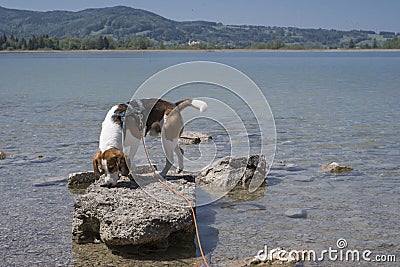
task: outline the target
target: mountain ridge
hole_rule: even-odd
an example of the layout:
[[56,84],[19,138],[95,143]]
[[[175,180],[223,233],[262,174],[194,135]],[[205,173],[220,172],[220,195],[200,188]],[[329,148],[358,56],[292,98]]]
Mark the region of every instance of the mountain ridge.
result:
[[148,38],[156,44],[163,43],[169,46],[186,45],[190,40],[194,40],[221,48],[245,48],[278,41],[287,45],[298,46],[305,46],[315,48],[335,48],[347,46],[351,39],[355,46],[370,45],[374,42],[384,42],[387,38],[394,37],[396,33],[386,33],[390,36],[379,35],[373,31],[359,30],[348,31],[320,29],[304,29],[293,27],[286,27],[247,25],[225,25],[221,23],[200,20],[194,21],[175,21],[146,10],[123,6],[119,6],[99,8],[91,8],[79,11],[37,11],[10,9],[0,6],[0,35],[12,35],[18,38],[29,38],[33,36],[47,35],[61,39],[72,38],[95,38],[103,36],[111,37],[118,40],[125,39],[136,39],[142,37]]

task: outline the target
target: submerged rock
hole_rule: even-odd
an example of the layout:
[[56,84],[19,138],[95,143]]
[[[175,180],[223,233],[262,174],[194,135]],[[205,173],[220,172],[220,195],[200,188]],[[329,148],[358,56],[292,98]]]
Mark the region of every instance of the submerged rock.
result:
[[264,155],[251,155],[248,157],[241,157],[235,158],[228,156],[221,159],[202,171],[196,179],[199,185],[205,184],[203,185],[211,184],[223,188],[235,189],[236,187],[248,189],[251,181],[252,180],[258,181],[259,184],[266,183],[265,179],[267,170],[267,163]]
[[278,247],[277,248],[269,249],[265,246],[263,250],[258,251],[258,255],[252,259],[245,265],[243,267],[255,266],[260,267],[273,266],[290,267],[303,266],[303,261],[309,256],[308,251],[304,250],[298,250],[286,249]]
[[347,166],[341,165],[336,162],[330,162],[332,163],[324,164],[322,166],[322,170],[326,172],[337,173],[348,172],[353,170],[352,168]]
[[[139,247],[145,246],[154,247],[168,247],[170,237],[174,239],[189,236],[193,242],[194,226],[191,211],[184,200],[158,182],[153,182],[139,188],[135,182],[119,182],[116,188],[111,189],[100,187],[101,181],[98,181],[88,187],[86,194],[78,196],[75,201],[72,232],[73,238],[77,243],[94,242],[97,238],[110,247],[130,246]],[[195,185],[183,179],[179,179],[167,183],[176,190],[190,199],[193,206],[195,201]]]
[[288,209],[285,213],[285,217],[286,216],[290,218],[307,218],[308,213],[306,212],[308,211],[300,209],[294,208],[290,208],[292,209]]

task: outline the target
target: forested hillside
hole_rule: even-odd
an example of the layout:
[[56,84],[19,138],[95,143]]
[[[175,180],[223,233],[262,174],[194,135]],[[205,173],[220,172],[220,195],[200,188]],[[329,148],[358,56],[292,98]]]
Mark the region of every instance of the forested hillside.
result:
[[382,46],[386,40],[394,38],[396,33],[386,32],[376,33],[372,31],[358,30],[346,31],[319,29],[301,29],[293,27],[283,27],[240,25],[225,25],[216,22],[196,21],[179,22],[167,19],[156,14],[146,11],[128,7],[118,6],[109,8],[89,9],[77,12],[61,11],[42,12],[8,9],[0,7],[0,35],[20,41],[43,37],[54,38],[54,42],[68,39],[79,38],[82,44],[84,39],[97,41],[106,38],[107,42],[117,47],[121,46],[133,40],[145,40],[149,43],[147,47],[167,47],[177,48],[187,46],[189,41],[196,41],[193,46],[201,48],[262,48],[277,49],[284,47],[291,48],[367,48]]

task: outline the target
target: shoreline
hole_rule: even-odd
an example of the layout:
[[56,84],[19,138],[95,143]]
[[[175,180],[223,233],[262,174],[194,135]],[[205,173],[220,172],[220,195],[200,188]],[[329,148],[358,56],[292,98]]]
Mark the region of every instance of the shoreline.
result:
[[281,50],[265,49],[216,49],[202,50],[176,49],[167,50],[169,49],[162,50],[158,49],[150,50],[125,50],[118,49],[114,50],[1,50],[0,54],[43,54],[47,53],[52,54],[75,54],[96,54],[105,53],[103,54],[112,53],[199,53],[203,52],[228,53],[233,53],[237,52],[244,53],[252,52],[261,53],[261,52],[268,53],[297,53],[301,52],[306,53],[346,53],[355,52],[359,53],[380,52],[400,52],[400,49],[315,49],[297,50],[285,49]]

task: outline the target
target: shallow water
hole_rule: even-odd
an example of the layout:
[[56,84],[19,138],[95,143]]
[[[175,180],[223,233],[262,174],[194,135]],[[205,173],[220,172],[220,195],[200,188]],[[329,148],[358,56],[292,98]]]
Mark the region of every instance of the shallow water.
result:
[[[203,246],[213,266],[231,266],[236,259],[251,258],[266,245],[270,248],[312,249],[318,251],[335,247],[339,237],[347,240],[349,249],[371,250],[374,254],[396,254],[399,262],[400,240],[400,177],[399,157],[400,153],[400,75],[400,53],[204,53],[41,54],[0,54],[0,149],[8,155],[5,160],[0,160],[0,195],[2,206],[0,210],[0,251],[3,261],[2,266],[17,265],[35,265],[39,266],[95,264],[134,265],[190,265],[194,263],[193,255],[177,260],[158,261],[158,256],[147,255],[145,261],[114,255],[116,263],[104,262],[97,256],[106,253],[100,245],[81,247],[71,243],[71,231],[74,195],[69,194],[66,184],[68,173],[91,169],[91,159],[97,145],[101,122],[110,106],[130,99],[135,89],[151,75],[171,65],[192,60],[208,60],[228,64],[244,72],[258,84],[268,100],[275,118],[277,133],[277,149],[274,163],[267,179],[269,186],[250,195],[245,193],[229,195],[214,203],[197,209]],[[214,137],[219,157],[229,153],[226,136],[219,126],[206,128],[208,121],[199,121],[190,125],[191,129],[205,131]],[[353,172],[338,175],[322,173],[321,164],[336,161],[354,168]],[[307,209],[307,219],[291,219],[284,215],[289,208]],[[156,164],[161,167],[162,160],[157,154],[159,143],[149,139],[150,149]],[[195,159],[200,153],[197,146],[185,148],[187,157]],[[330,261],[323,264],[340,266],[345,263]],[[144,157],[138,156],[138,163],[145,163]],[[193,94],[201,94],[200,90],[193,90]],[[171,99],[182,96],[171,94]],[[213,144],[202,149],[213,149]]]

